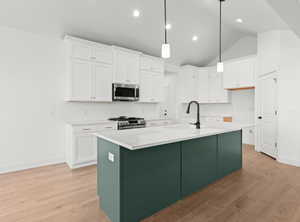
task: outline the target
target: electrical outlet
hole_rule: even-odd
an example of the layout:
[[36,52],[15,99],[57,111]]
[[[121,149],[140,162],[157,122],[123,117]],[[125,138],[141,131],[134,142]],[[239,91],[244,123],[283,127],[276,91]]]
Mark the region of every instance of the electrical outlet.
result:
[[110,162],[114,162],[114,154],[110,152],[108,154],[108,159]]

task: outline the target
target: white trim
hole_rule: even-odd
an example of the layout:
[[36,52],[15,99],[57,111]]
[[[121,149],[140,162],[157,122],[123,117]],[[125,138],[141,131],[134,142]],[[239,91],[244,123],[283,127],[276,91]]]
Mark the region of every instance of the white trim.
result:
[[13,172],[30,169],[45,166],[58,164],[65,163],[65,157],[63,156],[61,157],[59,157],[47,160],[42,161],[38,161],[29,163],[20,163],[12,165],[4,165],[0,166],[0,174],[8,173]]
[[93,165],[97,165],[97,160],[94,161],[86,162],[78,164],[70,165],[69,163],[68,165],[70,169],[75,169],[84,167]]
[[300,163],[299,159],[297,159],[286,157],[278,156],[277,161],[284,164],[292,165],[298,167],[300,167]]

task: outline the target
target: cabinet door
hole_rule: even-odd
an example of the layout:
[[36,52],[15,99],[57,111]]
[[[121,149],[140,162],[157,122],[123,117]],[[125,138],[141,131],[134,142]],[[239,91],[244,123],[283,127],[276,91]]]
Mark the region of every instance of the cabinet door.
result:
[[161,102],[163,101],[163,97],[164,77],[162,74],[157,73],[153,73],[152,76],[152,88],[153,102]]
[[209,99],[209,71],[207,70],[201,70],[199,71],[198,82],[198,101],[201,103],[208,103]]
[[228,101],[228,92],[227,90],[223,88],[223,74],[221,73],[216,73],[218,72],[214,69],[212,69],[210,73],[209,84],[209,96],[210,94],[209,101],[212,103],[227,103]]
[[219,135],[218,138],[218,177],[221,178],[233,172],[242,168],[242,132],[240,131],[235,131],[237,132],[232,132]]
[[153,92],[152,86],[153,88],[153,83],[152,74],[150,72],[146,71],[142,71],[141,74],[140,91],[140,102],[151,102],[151,100],[153,99],[152,90]]
[[92,84],[91,86],[92,80],[91,81],[92,75],[92,68],[91,63],[83,61],[84,60],[71,60],[70,64],[70,68],[71,86],[71,100],[83,101],[87,101],[92,99],[91,92]]
[[151,71],[152,63],[152,59],[150,57],[146,56],[142,56],[141,59],[141,65],[140,63],[141,70],[150,71]]
[[111,47],[103,46],[104,47],[98,46],[96,46],[92,48],[92,58],[94,61],[108,64],[112,64],[112,59],[113,61],[112,55],[112,51]]
[[72,42],[70,45],[71,49],[71,57],[78,59],[90,60],[92,55],[92,50],[91,46],[85,44]]
[[114,82],[118,83],[137,84],[139,83],[139,79],[140,61],[139,56],[140,55],[121,50],[116,50],[116,65],[114,75]]
[[191,102],[189,101],[196,100],[197,102],[199,95],[198,87],[199,78],[199,74],[198,74],[196,69],[192,67],[186,67],[182,69],[179,75],[178,82],[179,87],[180,87],[179,91],[180,91],[179,95],[181,96],[181,102],[186,103]]
[[115,65],[114,78],[114,82],[117,83],[128,83],[127,76],[127,61],[126,54],[120,51],[117,51],[116,54]]
[[126,78],[126,82],[128,82],[131,84],[137,84],[139,83],[140,67],[140,62],[139,55],[130,53],[127,53],[127,69]]
[[96,64],[96,62],[93,66],[93,99],[96,101],[108,101],[108,102],[112,101],[112,65],[104,64]]
[[74,160],[75,164],[83,164],[89,162],[94,161],[98,158],[96,157],[97,153],[97,141],[95,136],[90,134],[81,134],[79,135],[75,135]]
[[253,58],[249,59],[241,61],[241,65],[242,69],[238,76],[239,78],[239,87],[252,87],[256,84],[254,84],[255,78],[255,60],[256,59]]
[[231,89],[240,87],[238,85],[237,77],[238,79],[238,71],[239,67],[237,66],[240,64],[236,63],[230,62],[224,64],[223,82],[223,87],[226,89]]
[[210,72],[209,79],[209,102],[212,103],[216,103],[218,98],[219,86],[220,88],[219,84],[219,80],[218,77],[217,72]]
[[223,74],[221,73],[217,73],[217,89],[218,91],[216,101],[218,103],[228,103],[229,101],[229,99],[228,90],[224,89],[223,84]]
[[152,63],[151,70],[154,72],[162,74],[164,73],[164,64],[162,60],[157,58],[155,58]]
[[202,188],[216,180],[217,174],[217,136],[213,136],[209,137],[205,137],[198,139],[190,140],[182,142],[182,195],[185,196],[197,191]]

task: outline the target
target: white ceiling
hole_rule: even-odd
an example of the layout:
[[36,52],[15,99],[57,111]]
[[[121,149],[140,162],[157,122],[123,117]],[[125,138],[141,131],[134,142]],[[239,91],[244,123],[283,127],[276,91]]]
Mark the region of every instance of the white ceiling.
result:
[[[251,33],[257,33],[275,29],[286,29],[288,26],[268,3],[266,0],[226,0],[223,4],[224,9],[223,10],[224,22],[229,25],[241,30]],[[217,6],[220,3],[216,0],[204,0],[199,2],[199,4],[202,5],[209,10],[212,14],[217,15],[219,12]],[[244,19],[242,24],[234,22],[238,18]],[[288,0],[277,0],[283,2]]]
[[284,0],[286,1],[278,0],[268,0],[269,3],[280,16],[299,37],[300,37],[300,0]]
[[[73,35],[105,43],[118,45],[138,50],[153,55],[159,56],[161,44],[163,40],[163,0],[157,0],[41,0],[1,0],[0,7],[0,25],[11,27],[49,36],[62,37],[66,34]],[[169,21],[173,25],[168,37],[172,47],[172,62],[180,64],[192,64],[203,65],[207,63],[217,55],[218,43],[218,18],[217,14],[218,6],[218,0],[168,0]],[[230,47],[234,42],[247,35],[252,35],[259,31],[276,28],[285,28],[285,25],[272,9],[262,0],[227,0],[224,4],[224,15],[226,22],[224,26],[224,48]],[[137,19],[132,17],[133,9],[141,9],[141,17]],[[237,17],[242,17],[246,22],[241,25],[237,25],[232,21]],[[195,34],[199,36],[198,42],[192,42],[191,38]]]

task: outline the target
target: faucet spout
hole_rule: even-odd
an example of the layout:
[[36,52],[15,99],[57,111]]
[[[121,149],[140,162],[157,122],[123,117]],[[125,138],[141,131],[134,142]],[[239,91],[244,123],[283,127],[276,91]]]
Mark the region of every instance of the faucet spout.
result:
[[200,106],[199,102],[195,101],[191,101],[190,103],[189,101],[188,107],[186,113],[189,114],[190,112],[191,103],[192,105],[193,103],[197,105],[197,122],[195,123],[196,127],[196,129],[200,129]]

